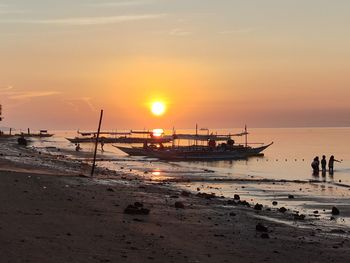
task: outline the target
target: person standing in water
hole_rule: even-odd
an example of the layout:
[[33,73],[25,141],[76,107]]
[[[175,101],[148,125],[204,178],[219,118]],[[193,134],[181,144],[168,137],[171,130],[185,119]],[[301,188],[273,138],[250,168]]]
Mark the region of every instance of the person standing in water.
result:
[[323,154],[321,162],[321,166],[322,172],[325,172],[326,170],[327,161],[326,160],[326,156],[324,155]]
[[334,170],[334,162],[338,162],[340,163],[341,161],[334,159],[336,158],[332,155],[330,158],[328,163],[329,171],[330,174],[333,174]]
[[319,157],[317,156],[313,159],[313,163],[312,161],[311,166],[313,170],[313,172],[315,175],[319,173]]
[[326,157],[327,156],[323,155],[321,161],[322,176],[326,176],[326,166],[327,164]]
[[101,140],[101,151],[104,152],[104,142],[105,141]]

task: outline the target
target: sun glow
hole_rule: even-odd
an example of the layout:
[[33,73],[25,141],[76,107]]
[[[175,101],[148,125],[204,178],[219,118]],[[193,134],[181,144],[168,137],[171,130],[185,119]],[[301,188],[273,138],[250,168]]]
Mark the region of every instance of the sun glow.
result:
[[162,129],[153,129],[152,134],[154,137],[159,137],[163,135],[164,134],[164,130]]
[[152,103],[151,107],[151,111],[154,115],[159,116],[163,115],[166,109],[165,104],[162,102],[157,101],[157,102]]

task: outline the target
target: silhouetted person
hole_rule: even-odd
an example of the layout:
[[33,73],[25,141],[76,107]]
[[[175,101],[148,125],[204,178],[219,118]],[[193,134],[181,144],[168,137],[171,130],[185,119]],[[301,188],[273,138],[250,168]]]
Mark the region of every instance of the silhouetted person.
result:
[[26,146],[27,146],[27,141],[24,136],[23,133],[22,133],[20,137],[19,137],[17,141],[19,145]]
[[322,173],[325,173],[326,171],[326,164],[327,166],[326,156],[324,155],[322,156],[321,165]]
[[311,166],[313,170],[313,174],[316,175],[319,173],[319,162],[320,164],[319,160],[319,157],[317,156],[313,159],[313,163],[312,161]]
[[332,155],[329,160],[328,165],[329,169],[329,173],[332,175],[334,172],[334,162],[339,162],[340,164],[340,161],[335,159],[333,155]]
[[78,143],[77,142],[75,150],[77,151],[77,152],[81,150],[80,144]]
[[105,141],[101,140],[101,151],[104,152],[104,142]]

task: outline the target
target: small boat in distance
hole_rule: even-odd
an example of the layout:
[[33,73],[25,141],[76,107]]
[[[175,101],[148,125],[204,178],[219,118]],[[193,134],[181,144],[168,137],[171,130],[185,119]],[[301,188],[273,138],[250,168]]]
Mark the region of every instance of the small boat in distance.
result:
[[31,137],[40,138],[46,138],[51,137],[55,134],[51,134],[46,130],[40,130],[39,133],[31,133],[29,128],[27,133],[25,133],[15,134],[15,136]]
[[[153,136],[153,131],[140,131],[130,130],[130,132],[100,132],[100,136],[98,142],[109,143],[132,144],[142,144],[146,143],[149,144],[164,143],[168,143],[172,141],[172,138],[167,136]],[[65,138],[70,142],[75,144],[80,143],[94,143],[96,140],[97,132],[79,132],[78,130],[78,134],[82,136],[78,137],[72,138]],[[145,135],[142,137],[137,137],[133,136],[134,134]]]
[[[164,160],[173,161],[205,161],[224,160],[245,159],[254,156],[263,156],[263,151],[274,143],[273,142],[266,145],[262,144],[261,146],[255,147],[249,146],[247,137],[249,133],[248,133],[246,127],[244,132],[236,134],[218,135],[213,133],[204,135],[202,134],[198,134],[198,130],[196,126],[196,134],[177,134],[175,132],[172,136],[172,146],[164,146],[163,143],[154,143],[152,144],[144,143],[142,147],[125,147],[114,145],[113,146],[126,153],[132,156],[142,156]],[[245,144],[235,144],[235,141],[231,138],[235,136],[245,136]],[[182,139],[195,142],[183,147],[178,141]],[[202,144],[198,144],[198,142],[202,142]]]

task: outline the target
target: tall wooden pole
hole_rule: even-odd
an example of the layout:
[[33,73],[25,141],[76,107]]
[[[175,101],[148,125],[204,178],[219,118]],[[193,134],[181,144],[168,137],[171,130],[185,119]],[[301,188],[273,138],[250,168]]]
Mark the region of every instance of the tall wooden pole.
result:
[[97,134],[96,137],[94,153],[93,162],[91,172],[91,177],[93,177],[95,168],[96,158],[97,150],[99,139],[99,138],[101,127],[103,115],[103,110],[101,110],[99,123],[98,128]]

